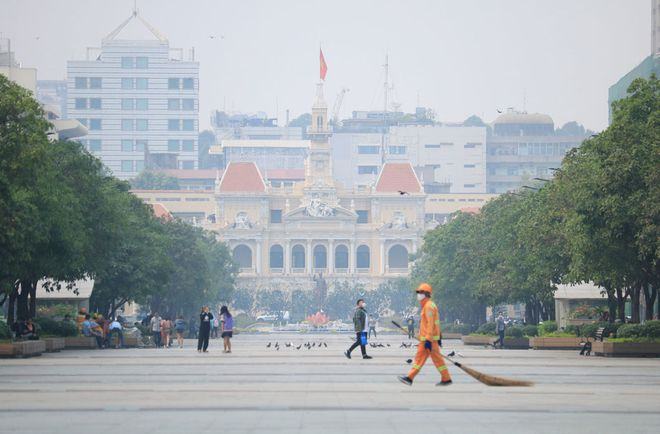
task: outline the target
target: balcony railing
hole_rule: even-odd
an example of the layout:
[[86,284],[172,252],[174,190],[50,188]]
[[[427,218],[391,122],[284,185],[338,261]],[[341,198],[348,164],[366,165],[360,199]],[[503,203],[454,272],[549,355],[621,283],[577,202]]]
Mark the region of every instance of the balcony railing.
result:
[[270,268],[271,275],[272,274],[282,274],[284,273],[284,269],[282,268]]
[[334,272],[337,274],[348,274],[348,268],[335,268]]
[[291,271],[291,273],[296,274],[303,274],[307,271],[306,270],[305,268],[292,268]]
[[366,274],[370,272],[370,268],[357,268],[356,271],[359,274]]

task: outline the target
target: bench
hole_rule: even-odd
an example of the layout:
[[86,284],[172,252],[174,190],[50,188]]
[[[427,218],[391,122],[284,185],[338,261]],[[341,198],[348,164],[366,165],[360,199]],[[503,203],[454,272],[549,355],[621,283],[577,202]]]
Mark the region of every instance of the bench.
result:
[[[580,352],[580,355],[589,356],[591,355],[592,347],[592,341],[589,341],[589,337],[586,337],[587,340],[581,344],[582,348]],[[605,328],[603,327],[599,327],[596,332],[594,341],[603,341],[604,337]]]

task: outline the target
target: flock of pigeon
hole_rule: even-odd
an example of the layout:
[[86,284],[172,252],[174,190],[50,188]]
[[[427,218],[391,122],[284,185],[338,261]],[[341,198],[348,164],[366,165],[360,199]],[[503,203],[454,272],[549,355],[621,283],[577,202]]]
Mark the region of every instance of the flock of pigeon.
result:
[[[328,348],[327,343],[323,342],[319,342],[318,344],[315,342],[309,343],[311,342],[302,343],[296,346],[293,342],[288,342],[284,343],[284,348],[295,348],[297,351],[304,347],[309,350],[313,348]],[[272,348],[279,352],[280,348],[279,342],[275,342],[273,346],[272,342],[268,342],[265,348]]]

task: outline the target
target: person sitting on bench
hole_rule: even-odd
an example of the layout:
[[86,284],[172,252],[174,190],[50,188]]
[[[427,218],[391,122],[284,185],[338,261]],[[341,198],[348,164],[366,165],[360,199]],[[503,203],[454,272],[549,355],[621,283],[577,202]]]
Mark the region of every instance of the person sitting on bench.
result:
[[29,318],[24,322],[19,323],[19,338],[26,340],[37,340],[39,339],[37,331],[36,326],[32,321],[33,320]]

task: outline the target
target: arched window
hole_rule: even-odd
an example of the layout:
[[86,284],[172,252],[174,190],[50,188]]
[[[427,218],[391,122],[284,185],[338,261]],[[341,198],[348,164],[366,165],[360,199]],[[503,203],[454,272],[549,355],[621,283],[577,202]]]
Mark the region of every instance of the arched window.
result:
[[408,268],[408,250],[403,246],[398,244],[393,246],[389,249],[388,258],[388,267],[391,268],[400,268],[398,269]]
[[348,269],[348,248],[344,245],[338,245],[335,249],[335,269]]
[[356,256],[356,267],[359,269],[366,269],[370,268],[370,250],[368,246],[364,245],[360,245],[357,249]]
[[241,244],[236,246],[233,250],[233,258],[235,262],[239,265],[239,268],[252,268],[252,251],[246,244]]
[[298,244],[293,246],[291,254],[292,256],[292,268],[298,268],[300,269],[305,268],[305,249],[302,245]]
[[271,246],[270,251],[269,258],[270,268],[273,269],[284,268],[284,263],[283,265],[284,259],[283,250],[282,245],[276,244]]
[[325,245],[316,245],[313,250],[313,260],[314,268],[319,269],[323,269],[327,268],[327,251]]

